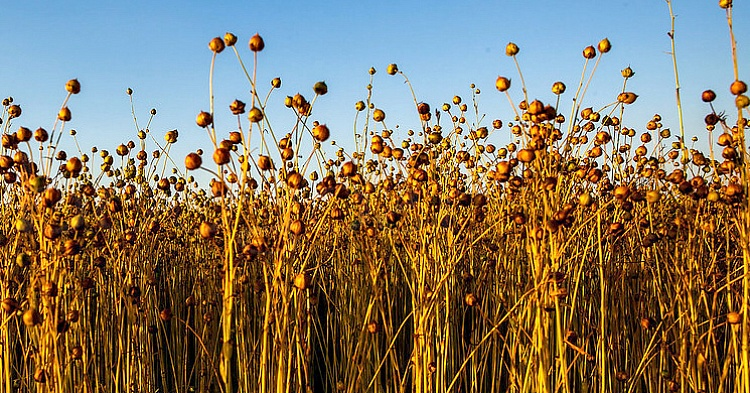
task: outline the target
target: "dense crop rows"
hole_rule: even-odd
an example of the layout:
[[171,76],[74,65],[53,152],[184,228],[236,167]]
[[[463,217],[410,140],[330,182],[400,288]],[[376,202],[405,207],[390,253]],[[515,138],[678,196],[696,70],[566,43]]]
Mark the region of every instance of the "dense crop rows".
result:
[[[76,79],[65,85],[68,93],[53,130],[24,128],[21,108],[9,98],[3,101],[0,163],[3,223],[0,227],[0,392],[503,392],[729,392],[750,390],[750,268],[747,152],[744,134],[748,115],[747,87],[736,74],[729,90],[736,98],[736,116],[717,112],[711,104],[717,93],[705,91],[707,153],[688,148],[683,132],[668,129],[658,114],[645,124],[628,124],[628,106],[638,99],[626,86],[634,72],[624,68],[622,93],[597,109],[585,105],[585,85],[611,46],[607,39],[583,50],[584,71],[569,112],[560,102],[567,86],[559,81],[551,87],[557,102],[542,103],[504,76],[495,83],[517,112],[505,119],[479,121],[475,87],[467,100],[458,96],[436,108],[413,99],[422,129],[406,132],[386,127],[386,113],[366,99],[357,103],[355,151],[324,151],[331,131],[313,115],[314,103],[328,92],[325,83],[315,83],[311,100],[298,93],[284,102],[297,121],[292,130],[276,131],[265,114],[268,98],[282,83],[276,78],[265,96],[251,71],[246,73],[253,91],[246,103],[236,99],[229,109],[237,118],[237,129],[215,129],[212,107],[195,118],[211,140],[210,153],[197,150],[183,159],[168,154],[179,133],[171,130],[160,143],[145,126],[134,141],[114,149],[71,154],[56,148],[72,116],[66,102],[81,89]],[[233,33],[209,42],[214,57],[233,50],[245,70]],[[207,170],[213,179],[208,190],[201,190],[188,174]],[[248,45],[256,62],[265,44],[257,34]],[[408,78],[392,63],[384,77]],[[512,143],[494,146],[498,134],[513,135]],[[505,53],[515,61],[519,48],[510,42]],[[731,1],[720,2],[731,22]],[[370,70],[371,85],[380,73]]]

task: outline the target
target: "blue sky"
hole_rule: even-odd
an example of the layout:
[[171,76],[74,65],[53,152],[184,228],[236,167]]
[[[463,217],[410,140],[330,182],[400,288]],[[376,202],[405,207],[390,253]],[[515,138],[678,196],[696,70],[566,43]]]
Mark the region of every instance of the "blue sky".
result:
[[[351,147],[356,101],[365,99],[370,67],[378,69],[374,84],[374,103],[386,111],[388,127],[406,129],[419,126],[412,98],[402,78],[387,76],[385,67],[394,62],[410,78],[419,99],[437,108],[457,94],[469,100],[471,82],[481,89],[480,111],[490,119],[513,120],[507,99],[493,88],[497,75],[509,76],[514,82],[511,92],[518,101],[521,97],[520,83],[512,60],[503,54],[509,40],[520,45],[519,61],[531,96],[552,103],[551,83],[561,79],[569,88],[562,98],[562,112],[567,115],[583,63],[582,49],[608,36],[613,50],[603,58],[583,106],[599,107],[615,100],[623,81],[619,71],[629,65],[637,73],[627,86],[641,97],[628,110],[626,125],[641,131],[654,113],[661,113],[665,126],[678,129],[668,31],[671,22],[665,1],[469,1],[455,2],[354,2],[350,1],[220,2],[87,1],[69,2],[16,1],[3,5],[3,62],[0,72],[0,95],[13,97],[25,112],[13,125],[50,129],[65,94],[64,85],[68,79],[78,78],[83,90],[68,103],[74,116],[68,127],[75,128],[84,151],[94,145],[114,151],[116,144],[136,139],[126,88],[135,90],[136,113],[142,128],[152,107],[159,111],[150,129],[160,139],[167,130],[178,129],[181,137],[174,150],[179,163],[186,152],[209,145],[208,137],[194,122],[197,112],[208,109],[209,40],[228,31],[239,36],[238,48],[248,64],[252,59],[246,43],[255,32],[262,34],[267,47],[259,56],[258,83],[264,93],[273,77],[282,77],[282,88],[272,96],[268,115],[276,131],[283,134],[291,125],[292,117],[283,107],[283,97],[300,92],[310,99],[314,82],[325,79],[330,93],[317,101],[313,118],[327,124],[340,144]],[[708,87],[718,92],[717,107],[733,114],[733,99],[727,90],[733,79],[727,24],[724,11],[713,1],[675,1],[677,49],[687,134],[706,138],[702,120],[708,111],[699,94]],[[218,135],[227,135],[236,125],[226,106],[236,98],[249,102],[249,87],[232,52],[226,50],[217,58],[215,84]],[[750,8],[740,1],[733,11],[740,58],[740,79],[747,79]],[[71,151],[74,145],[69,139],[62,147]]]

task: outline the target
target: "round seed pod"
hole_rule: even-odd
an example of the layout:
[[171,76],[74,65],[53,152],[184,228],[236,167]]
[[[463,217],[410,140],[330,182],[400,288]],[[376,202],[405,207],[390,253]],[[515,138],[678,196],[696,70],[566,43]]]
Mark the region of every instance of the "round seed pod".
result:
[[312,134],[314,139],[319,142],[323,142],[327,140],[330,136],[330,131],[326,125],[324,124],[319,124],[312,129]]
[[31,327],[41,324],[42,320],[42,316],[36,308],[30,308],[24,312],[22,316],[23,321],[26,326]]
[[716,97],[716,93],[712,90],[709,89],[702,92],[702,96],[701,97],[703,102],[710,102],[714,101]]
[[584,58],[589,60],[594,58],[596,55],[596,50],[593,46],[589,46],[585,48],[584,49],[582,53]]
[[498,91],[503,92],[507,91],[510,87],[511,83],[510,79],[507,78],[502,76],[498,76],[496,80],[496,87]]
[[204,128],[208,126],[213,123],[213,118],[211,114],[207,112],[203,111],[197,115],[196,120],[196,124],[200,127]]
[[202,164],[202,158],[199,154],[192,152],[186,156],[185,161],[185,165],[188,170],[194,170],[199,168]]
[[510,42],[506,45],[505,51],[506,55],[510,57],[517,55],[519,51],[519,48],[516,43]]
[[464,301],[467,306],[472,307],[476,306],[479,302],[478,298],[475,294],[471,293],[467,293],[465,296]]
[[374,335],[380,332],[381,328],[380,329],[380,324],[376,321],[372,321],[367,324],[366,328],[368,332],[369,333]]
[[304,273],[300,273],[295,276],[294,281],[293,283],[296,288],[300,290],[305,290],[310,288],[311,282],[311,278],[309,274]]
[[170,321],[173,317],[173,313],[171,309],[172,308],[165,308],[160,311],[159,316],[160,319],[165,322]]
[[385,113],[383,110],[379,109],[375,109],[373,112],[373,113],[372,117],[374,121],[379,122],[383,121],[385,118]]
[[727,314],[726,318],[728,323],[732,325],[736,325],[740,323],[742,318],[740,314],[736,311],[732,311]]
[[16,312],[19,308],[20,304],[17,300],[11,297],[10,297],[3,299],[0,305],[2,309],[6,314],[10,314]]
[[72,94],[77,94],[80,92],[81,88],[79,81],[76,79],[71,79],[66,83],[65,87],[66,91],[67,91]]
[[256,33],[256,34],[251,37],[248,44],[249,45],[249,49],[253,52],[259,52],[263,50],[265,46],[264,41],[260,35]]
[[82,346],[78,345],[76,345],[71,348],[71,359],[74,360],[79,360],[82,358],[83,354],[83,350]]
[[744,81],[736,80],[730,85],[730,91],[732,95],[738,96],[747,92],[747,86]]
[[209,49],[213,52],[217,54],[222,52],[225,48],[225,43],[223,39],[219,37],[214,37],[216,38],[211,39],[208,45]]

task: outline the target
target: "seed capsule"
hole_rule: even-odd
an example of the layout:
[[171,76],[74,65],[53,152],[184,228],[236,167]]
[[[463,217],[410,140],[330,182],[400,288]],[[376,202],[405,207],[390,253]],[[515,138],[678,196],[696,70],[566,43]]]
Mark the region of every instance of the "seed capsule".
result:
[[598,48],[599,52],[604,53],[605,53],[609,52],[611,48],[611,44],[609,40],[605,38],[598,43]]
[[237,37],[233,34],[229,32],[227,32],[224,36],[224,41],[225,45],[230,47],[235,45],[237,41]]
[[732,311],[727,314],[727,322],[733,325],[739,324],[741,321],[741,315],[737,312],[736,311]]
[[735,102],[736,106],[738,109],[742,109],[747,108],[750,104],[750,98],[747,96],[743,94],[736,96]]
[[596,50],[593,46],[589,46],[585,48],[582,53],[584,58],[589,59],[593,59],[596,55]]
[[213,158],[214,162],[218,165],[223,165],[228,164],[231,158],[230,152],[228,149],[219,147],[221,148],[216,149],[213,154]]
[[309,288],[311,284],[311,278],[309,274],[301,273],[300,273],[295,276],[294,281],[294,285],[297,289],[301,290],[305,290]]
[[636,101],[636,100],[638,96],[635,94],[631,92],[624,92],[619,94],[617,98],[618,102],[620,102],[624,104],[631,104]]
[[202,157],[196,153],[193,152],[188,154],[185,159],[185,165],[188,170],[194,170],[198,168],[202,165]]
[[265,46],[264,42],[262,38],[259,34],[256,33],[249,41],[249,49],[254,52],[259,52],[263,50]]
[[323,142],[327,140],[330,136],[330,131],[328,127],[324,124],[319,124],[312,129],[312,134],[314,139],[319,142]]
[[253,107],[248,113],[248,118],[251,122],[256,123],[257,123],[263,120],[264,116],[262,111],[258,108],[257,107]]
[[506,46],[505,51],[506,55],[510,57],[514,56],[519,52],[519,48],[515,43],[511,42],[509,42]]
[[479,302],[479,301],[478,297],[474,294],[473,293],[469,293],[465,295],[464,301],[467,306],[472,307],[476,306]]
[[702,94],[702,98],[703,102],[712,102],[716,97],[716,93],[712,90],[705,90]]
[[320,82],[315,83],[313,87],[313,91],[318,95],[323,95],[327,94],[328,90],[327,84],[322,81],[318,81]]
[[38,325],[42,322],[42,316],[36,308],[31,308],[24,312],[22,317],[23,321],[26,326],[31,327]]
[[200,225],[199,230],[200,234],[203,239],[209,239],[213,237],[217,234],[217,230],[215,225],[212,223],[205,221],[203,221]]
[[233,114],[237,115],[245,113],[245,109],[246,105],[245,103],[239,100],[234,100],[230,105],[230,109]]
[[560,95],[564,93],[566,89],[566,87],[564,83],[559,81],[553,84],[552,88],[552,92],[556,95]]
[[70,121],[72,117],[71,111],[68,107],[64,107],[59,111],[58,115],[58,119],[62,121]]
[[498,91],[503,92],[507,91],[510,88],[511,84],[511,80],[505,77],[499,76],[498,77],[496,81],[496,87]]
[[12,105],[8,107],[8,114],[10,119],[20,117],[20,116],[22,112],[21,107],[17,105]]
[[203,128],[209,126],[213,121],[212,116],[209,112],[202,111],[197,115],[196,119],[196,123],[198,126]]
[[737,96],[743,94],[747,92],[747,86],[744,81],[736,80],[730,85],[730,91],[732,94]]
[[67,82],[65,87],[66,91],[67,91],[72,94],[77,94],[79,93],[81,88],[80,85],[79,81],[76,79],[72,79]]
[[212,39],[211,39],[208,45],[209,49],[213,52],[217,54],[221,52],[225,49],[225,43],[220,37],[216,37]]

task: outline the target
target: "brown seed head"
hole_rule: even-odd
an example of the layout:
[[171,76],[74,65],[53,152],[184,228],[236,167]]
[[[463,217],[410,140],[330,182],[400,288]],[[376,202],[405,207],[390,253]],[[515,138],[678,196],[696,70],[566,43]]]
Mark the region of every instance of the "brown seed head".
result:
[[306,230],[304,222],[298,219],[293,221],[290,225],[290,232],[295,235],[299,236],[304,234]]
[[203,128],[209,126],[213,121],[212,115],[210,113],[203,111],[202,111],[197,115],[196,119],[196,123],[198,126]]
[[59,111],[58,115],[58,119],[61,121],[70,121],[72,117],[71,111],[68,107],[64,107]]
[[611,44],[609,40],[607,38],[603,38],[598,44],[598,48],[599,52],[604,53],[605,53],[609,52],[611,48]]
[[309,288],[311,284],[311,278],[309,274],[304,273],[300,273],[295,276],[294,281],[293,283],[296,288],[300,290],[304,290],[309,289]]
[[237,41],[237,37],[233,34],[229,32],[226,32],[224,36],[224,44],[229,47],[233,46],[235,45]]
[[479,299],[476,295],[472,293],[468,293],[467,295],[466,293],[464,300],[466,305],[470,307],[474,307],[475,306],[479,303]]
[[230,162],[231,158],[231,155],[229,150],[225,148],[220,147],[215,150],[213,154],[213,158],[214,162],[218,165],[224,165]]
[[511,83],[510,79],[507,78],[502,76],[498,76],[496,80],[496,87],[498,91],[503,92],[507,91],[510,87]]
[[71,359],[75,360],[79,360],[82,358],[83,354],[83,350],[82,346],[78,345],[71,347]]
[[703,103],[704,102],[710,102],[714,101],[716,97],[716,93],[712,90],[711,89],[703,91],[702,96]]
[[41,128],[38,128],[34,133],[34,139],[39,142],[46,142],[48,139],[48,133],[45,129]]
[[323,142],[327,140],[330,136],[330,131],[328,127],[324,124],[319,124],[312,129],[312,134],[314,139],[319,142]]
[[532,115],[537,115],[541,114],[544,110],[544,105],[541,101],[537,100],[533,100],[528,106],[528,113]]
[[83,166],[82,161],[77,157],[73,157],[69,159],[68,159],[66,163],[66,170],[69,172],[73,173],[77,173],[81,171]]
[[372,321],[367,324],[366,328],[369,334],[376,334],[380,332],[381,328],[380,329],[380,324],[376,321]]
[[313,89],[314,93],[317,95],[323,95],[327,94],[328,90],[327,84],[323,81],[319,81],[314,84]]
[[294,171],[287,174],[286,180],[287,184],[290,188],[294,190],[298,190],[306,186],[306,181],[303,175],[298,172]]
[[263,120],[264,116],[262,110],[256,107],[253,107],[248,113],[248,118],[251,122],[256,123],[257,123]]
[[249,43],[249,49],[254,52],[259,52],[263,50],[265,46],[264,42],[262,38],[259,34],[256,33],[255,35],[250,38]]
[[4,299],[0,305],[3,311],[8,314],[12,313],[18,310],[19,306],[20,306],[19,302],[15,299],[11,297],[9,297]]
[[42,316],[36,308],[31,308],[24,312],[22,319],[26,326],[31,327],[41,324],[42,320]]
[[170,321],[173,317],[173,313],[171,309],[172,308],[165,308],[160,311],[159,316],[161,320],[165,322]]
[[257,160],[257,164],[260,170],[269,170],[273,168],[273,163],[270,157],[265,155],[260,155]]
[[81,88],[79,83],[77,79],[72,79],[67,82],[65,87],[66,91],[67,91],[72,94],[77,94],[79,93]]
[[510,57],[514,56],[519,52],[519,48],[515,43],[511,42],[509,42],[506,46],[505,51],[506,55]]
[[528,149],[522,149],[518,151],[517,156],[518,161],[524,163],[528,163],[534,160],[536,157],[534,150]]
[[638,96],[635,94],[631,92],[624,92],[619,94],[617,98],[618,102],[620,102],[624,104],[632,104],[636,100]]
[[736,106],[738,109],[742,109],[747,108],[750,104],[750,98],[743,94],[741,94],[736,97],[735,102]]
[[742,318],[741,319],[741,315],[738,312],[734,311],[727,313],[727,322],[731,324],[732,325],[736,325],[740,323]]
[[383,110],[379,109],[375,109],[373,112],[373,120],[377,122],[380,122],[384,120],[385,118],[385,113]]
[[564,83],[559,81],[555,82],[552,86],[552,92],[556,95],[560,95],[564,93],[566,89],[566,87]]
[[30,140],[32,136],[32,134],[31,130],[25,127],[19,127],[15,134],[18,142],[26,142]]
[[216,38],[211,39],[208,45],[209,49],[213,52],[217,54],[221,52],[225,49],[225,43],[222,38],[218,37],[214,37]]
[[596,50],[593,46],[589,46],[585,48],[582,53],[584,58],[589,59],[593,59],[596,55]]
[[20,117],[22,111],[20,106],[13,104],[15,105],[10,105],[8,108],[8,114],[10,119]]
[[235,115],[237,115],[245,113],[245,109],[246,105],[245,103],[239,100],[235,100],[229,105],[231,112]]
[[747,92],[747,86],[744,81],[736,80],[730,85],[730,92],[734,95],[739,95],[743,94]]
[[199,228],[199,232],[202,238],[205,239],[209,239],[213,237],[217,234],[217,230],[215,225],[212,223],[207,221],[203,221],[200,225]]
[[33,377],[35,382],[39,383],[40,384],[45,384],[47,381],[47,372],[43,369],[40,368],[35,371]]

